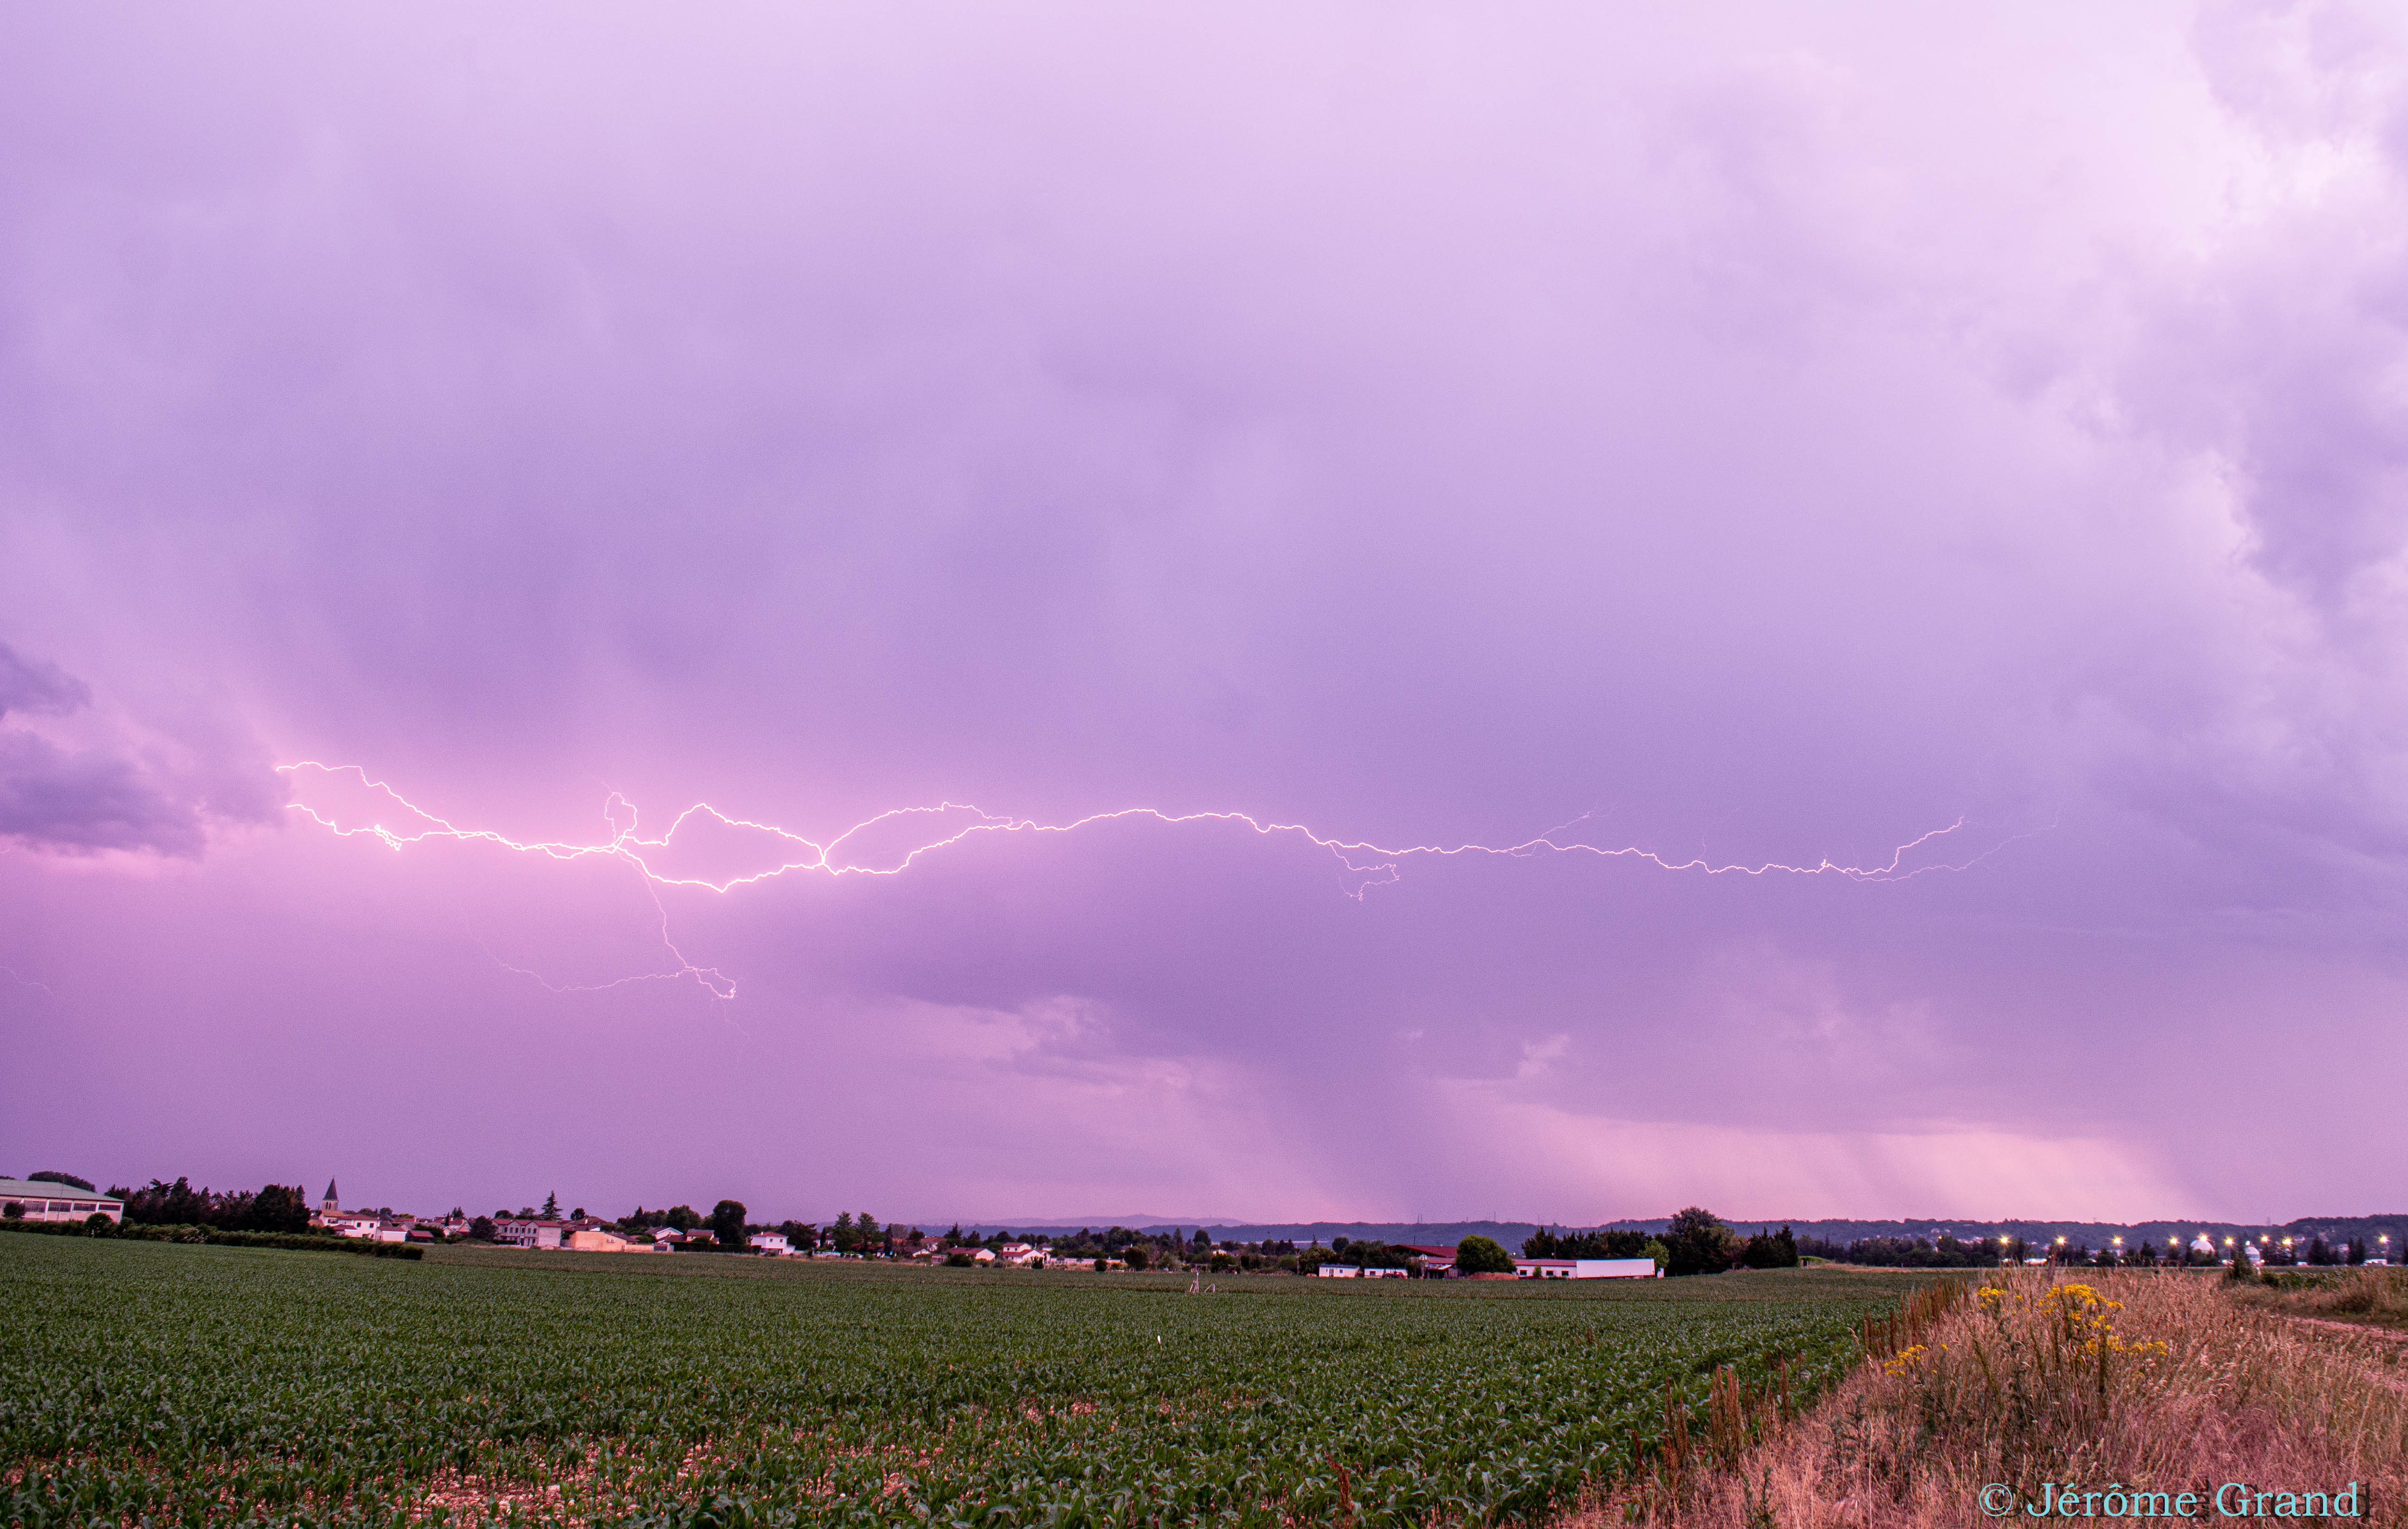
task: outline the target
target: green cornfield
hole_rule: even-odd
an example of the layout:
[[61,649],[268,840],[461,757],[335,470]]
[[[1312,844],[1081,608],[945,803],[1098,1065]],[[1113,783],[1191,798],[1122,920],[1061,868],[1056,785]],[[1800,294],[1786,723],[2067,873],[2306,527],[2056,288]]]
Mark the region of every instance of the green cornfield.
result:
[[669,1258],[439,1250],[419,1264],[258,1250],[20,1236],[0,1241],[0,1524],[36,1529],[65,1524],[549,1522],[626,1525],[1423,1525],[1537,1519],[1627,1471],[1678,1410],[1701,1408],[1716,1368],[1759,1384],[1775,1373],[1802,1400],[1854,1363],[1859,1318],[1892,1307],[1918,1278],[1799,1270],[1643,1282],[1331,1281],[1229,1276],[1194,1295],[1184,1276],[950,1270],[683,1254]]

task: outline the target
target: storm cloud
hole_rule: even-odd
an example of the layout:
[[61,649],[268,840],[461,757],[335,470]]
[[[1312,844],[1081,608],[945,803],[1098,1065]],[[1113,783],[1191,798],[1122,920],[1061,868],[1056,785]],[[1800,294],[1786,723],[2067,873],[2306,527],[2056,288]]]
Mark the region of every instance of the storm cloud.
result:
[[[10,638],[90,679],[195,762],[39,731],[94,709],[63,670],[0,661],[0,957],[57,997],[0,992],[13,1040],[122,1069],[145,1122],[114,1136],[41,1106],[0,1125],[0,1150],[85,1144],[89,1172],[288,1179],[337,1168],[384,1203],[733,1194],[767,1210],[967,1216],[2229,1215],[2340,1208],[2384,1188],[2363,1150],[2397,1118],[2402,986],[2408,59],[2386,9],[728,9],[671,26],[636,8],[29,12],[0,23],[0,608]],[[597,846],[708,803],[819,843],[885,810],[971,802],[1014,821],[1241,811],[1389,848],[1515,843],[1555,833],[1665,862],[1879,865],[1955,825],[1894,879],[1671,871],[1640,857],[1412,855],[1354,874],[1297,835],[1114,818],[1064,835],[980,832],[889,875],[649,884],[625,857],[513,850],[501,840]],[[671,882],[784,863],[778,838],[694,820]],[[278,1100],[282,1130],[226,1130],[205,1099]],[[517,1111],[529,1083],[592,1102],[565,1124]],[[55,849],[140,849],[179,862],[103,866]]]

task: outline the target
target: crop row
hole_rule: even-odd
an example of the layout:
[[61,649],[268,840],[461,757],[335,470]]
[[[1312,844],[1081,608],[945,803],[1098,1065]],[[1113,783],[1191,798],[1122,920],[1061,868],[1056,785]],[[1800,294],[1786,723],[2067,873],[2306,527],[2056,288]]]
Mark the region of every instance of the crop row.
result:
[[529,1268],[317,1259],[265,1251],[22,1238],[0,1246],[0,1276],[39,1319],[0,1334],[0,1454],[22,1478],[0,1492],[0,1520],[32,1528],[93,1522],[400,1522],[423,1512],[655,1524],[1275,1524],[1347,1518],[1367,1526],[1524,1517],[1623,1468],[1660,1424],[1666,1394],[1698,1405],[1717,1365],[1756,1375],[1779,1359],[1804,1391],[1838,1373],[1866,1296],[1730,1300],[1742,1279],[1781,1294],[1774,1275],[1664,1283],[1717,1287],[1713,1300],[1607,1291],[1453,1290],[1240,1279],[1200,1297],[1169,1281],[811,1268],[790,1278],[702,1278],[693,1267],[735,1260],[567,1261]]

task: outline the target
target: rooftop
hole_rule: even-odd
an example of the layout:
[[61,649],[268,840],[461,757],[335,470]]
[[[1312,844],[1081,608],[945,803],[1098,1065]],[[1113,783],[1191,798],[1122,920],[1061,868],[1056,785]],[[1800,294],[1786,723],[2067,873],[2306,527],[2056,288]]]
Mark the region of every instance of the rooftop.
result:
[[14,1200],[60,1198],[92,1200],[106,1200],[112,1204],[121,1204],[116,1198],[102,1193],[82,1190],[75,1186],[53,1182],[0,1179],[0,1198]]

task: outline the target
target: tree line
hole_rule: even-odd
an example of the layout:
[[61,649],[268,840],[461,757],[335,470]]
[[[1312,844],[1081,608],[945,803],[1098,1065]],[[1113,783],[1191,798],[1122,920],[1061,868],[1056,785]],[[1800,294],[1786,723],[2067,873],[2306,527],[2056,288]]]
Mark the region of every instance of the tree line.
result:
[[155,1178],[144,1188],[112,1187],[107,1194],[122,1202],[124,1220],[138,1224],[206,1226],[227,1230],[294,1234],[309,1232],[311,1208],[302,1186],[269,1183],[255,1191],[215,1192],[206,1186],[196,1189],[181,1175],[172,1184]]
[[1668,1277],[1685,1277],[1743,1268],[1761,1269],[1794,1267],[1800,1264],[1802,1244],[1785,1224],[1777,1232],[1762,1229],[1752,1235],[1740,1233],[1704,1207],[1688,1207],[1676,1213],[1659,1237],[1628,1228],[1604,1228],[1582,1232],[1555,1232],[1543,1226],[1523,1243],[1523,1257],[1562,1259],[1623,1259],[1651,1257]]

